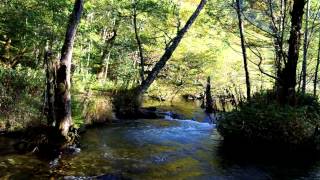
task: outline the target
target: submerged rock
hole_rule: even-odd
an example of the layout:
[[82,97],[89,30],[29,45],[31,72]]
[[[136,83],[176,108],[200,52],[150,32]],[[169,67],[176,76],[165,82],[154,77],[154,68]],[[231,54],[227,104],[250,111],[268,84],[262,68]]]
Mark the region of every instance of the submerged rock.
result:
[[61,155],[58,156],[58,157],[49,162],[50,169],[51,168],[53,168],[58,166],[59,165],[59,161],[61,157]]
[[81,176],[83,177],[75,176],[68,176],[64,177],[64,180],[130,180],[130,178],[123,177],[122,175],[112,174],[104,174],[104,175],[88,177]]
[[64,149],[62,153],[64,154],[71,155],[77,154],[81,152],[81,149],[75,145],[71,145],[73,146],[70,146]]

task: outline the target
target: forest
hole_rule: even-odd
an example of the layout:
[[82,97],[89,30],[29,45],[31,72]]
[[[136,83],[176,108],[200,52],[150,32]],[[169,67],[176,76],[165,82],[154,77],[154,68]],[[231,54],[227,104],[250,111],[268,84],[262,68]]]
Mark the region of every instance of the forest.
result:
[[320,0],[58,0],[0,0],[0,179],[224,179],[318,179],[320,175],[320,82]]

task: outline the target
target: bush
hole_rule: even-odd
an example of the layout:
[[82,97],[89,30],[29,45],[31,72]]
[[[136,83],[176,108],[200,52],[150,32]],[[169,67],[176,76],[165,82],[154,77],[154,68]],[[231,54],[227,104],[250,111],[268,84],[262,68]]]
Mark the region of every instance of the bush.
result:
[[319,118],[320,112],[320,105],[316,98],[315,98],[310,95],[304,95],[298,94],[296,107],[279,105],[276,101],[276,97],[274,93],[270,91],[256,93],[252,98],[250,102],[246,102],[242,104],[236,109],[226,114],[219,120],[217,129],[226,140],[251,142],[252,143],[258,143],[275,144],[288,146],[294,146],[296,147],[314,143],[316,139],[317,130],[320,122]]
[[17,130],[26,127],[26,126],[40,121],[39,119],[41,115],[42,105],[42,98],[44,86],[45,82],[43,72],[30,69],[31,68],[22,68],[18,66],[16,69],[12,69],[8,68],[0,67],[0,131]]

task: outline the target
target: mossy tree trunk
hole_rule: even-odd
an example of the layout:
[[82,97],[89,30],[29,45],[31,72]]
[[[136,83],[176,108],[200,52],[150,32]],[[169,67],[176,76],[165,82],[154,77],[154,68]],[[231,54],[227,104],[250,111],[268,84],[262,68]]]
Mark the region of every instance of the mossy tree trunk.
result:
[[61,52],[61,56],[60,63],[59,67],[57,71],[57,78],[56,80],[57,86],[55,89],[55,105],[56,127],[60,134],[67,139],[69,129],[72,124],[71,111],[71,96],[70,91],[71,85],[70,81],[71,77],[71,67],[73,48],[76,32],[80,19],[83,9],[83,0],[76,0],[74,4],[74,8],[69,20],[64,43]]
[[54,107],[54,94],[56,82],[56,64],[53,59],[52,54],[50,51],[46,50],[45,55],[45,59],[46,71],[46,105],[48,114],[47,115],[47,124],[50,126],[54,126],[54,125],[56,121]]

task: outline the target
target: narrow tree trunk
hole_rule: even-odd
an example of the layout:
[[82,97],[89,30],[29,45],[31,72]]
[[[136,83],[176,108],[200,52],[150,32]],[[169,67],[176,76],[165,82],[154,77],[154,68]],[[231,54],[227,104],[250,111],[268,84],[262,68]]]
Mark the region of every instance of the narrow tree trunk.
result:
[[241,45],[243,57],[243,61],[245,73],[246,82],[246,86],[247,100],[250,101],[251,95],[251,89],[249,73],[247,59],[247,54],[245,44],[244,28],[242,14],[241,16],[242,6],[240,3],[240,0],[236,0],[236,8],[238,19],[239,30],[241,42]]
[[145,93],[154,81],[162,69],[166,64],[167,62],[171,57],[173,53],[178,46],[185,34],[192,25],[196,19],[199,15],[201,11],[204,7],[207,2],[207,0],[201,0],[201,1],[197,8],[186,23],[184,27],[178,32],[176,37],[175,37],[170,45],[166,49],[164,53],[160,59],[156,64],[143,83],[139,86],[138,91],[138,95],[140,96]]
[[[9,61],[10,61],[10,54],[11,42],[11,38],[7,38],[5,42],[4,49],[4,58]],[[5,62],[8,63],[10,62]]]
[[80,21],[80,19],[83,9],[83,0],[76,0],[75,2],[73,11],[70,17],[65,37],[65,40],[62,48],[61,53],[60,65],[57,71],[57,86],[55,90],[55,104],[56,126],[58,130],[63,137],[67,138],[69,128],[72,124],[71,111],[71,96],[70,91],[71,85],[70,81],[71,71],[71,64],[72,58],[73,48],[77,27]]
[[310,9],[310,0],[307,0],[307,7],[306,14],[305,25],[304,40],[303,55],[302,72],[302,93],[304,94],[306,90],[306,80],[307,72],[306,74],[307,68],[307,62],[308,44],[308,37],[309,35],[308,30],[309,32],[308,25]]
[[91,58],[91,47],[92,45],[91,38],[88,43],[88,47],[86,49],[87,56],[86,71],[86,75],[90,74],[89,73],[89,69]]
[[144,65],[145,65],[144,61],[143,50],[141,41],[138,30],[137,23],[137,15],[136,4],[136,0],[133,0],[133,24],[135,33],[135,37],[136,39],[139,51],[140,63],[140,71],[141,83],[143,83],[144,79]]
[[205,92],[206,99],[205,108],[206,106],[205,111],[207,113],[213,113],[214,109],[213,111],[213,102],[211,94],[211,81],[209,76],[207,79],[206,91]]
[[[287,0],[281,0],[280,3],[280,18],[279,22],[278,29],[275,33],[276,33],[276,36],[274,42],[275,42],[276,60],[275,64],[276,70],[276,77],[280,77],[281,70],[282,68],[282,64],[286,59],[287,58],[285,53],[284,51],[284,47],[285,29],[286,24],[287,8]],[[278,91],[279,91],[280,85],[280,83],[277,79],[275,82],[275,90]],[[271,4],[269,8],[273,8]]]
[[319,38],[318,53],[316,67],[315,71],[314,84],[314,91],[313,93],[316,98],[317,92],[317,87],[318,77],[318,73],[320,62],[320,31],[319,33]]
[[299,56],[299,52],[301,36],[301,32],[300,31],[302,26],[302,22],[304,10],[305,1],[303,0],[294,0],[291,15],[291,28],[289,42],[288,59],[283,70],[281,71],[280,76],[280,86],[278,93],[278,101],[282,104],[286,104],[295,105],[295,100],[296,74],[297,64]]
[[298,83],[297,92],[300,93],[302,89],[301,86],[302,88],[302,79],[303,71],[301,70],[298,74]]
[[98,77],[106,77],[106,75],[108,71],[108,67],[111,50],[113,47],[117,36],[118,28],[120,24],[120,21],[117,17],[114,21],[114,24],[111,37],[107,37],[105,40],[105,42],[103,50],[102,49],[101,64],[102,64],[100,69],[98,72]]
[[104,81],[106,81],[108,76],[109,67],[110,59],[111,52],[110,51],[106,60],[104,69],[103,73]]

